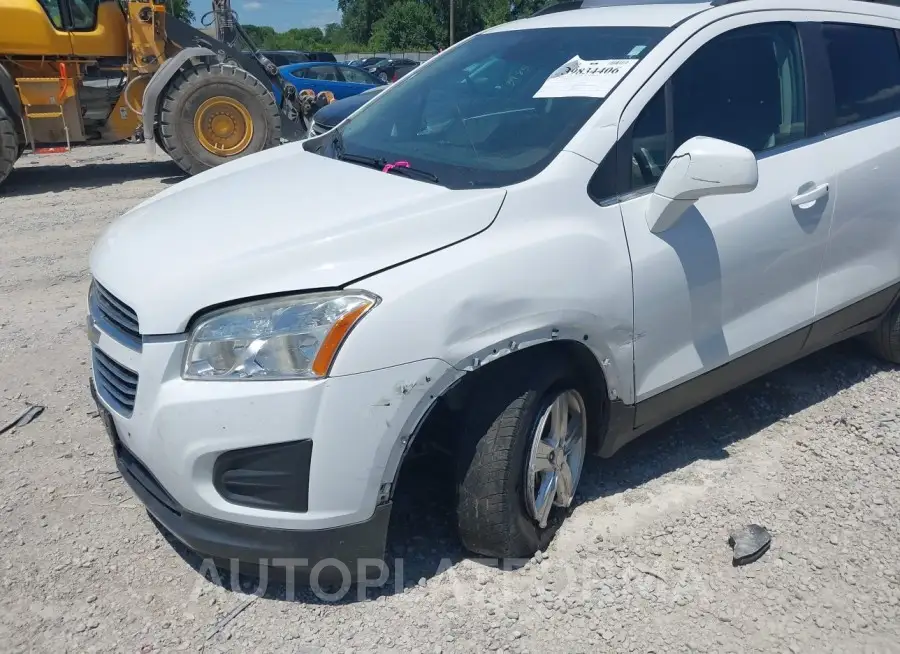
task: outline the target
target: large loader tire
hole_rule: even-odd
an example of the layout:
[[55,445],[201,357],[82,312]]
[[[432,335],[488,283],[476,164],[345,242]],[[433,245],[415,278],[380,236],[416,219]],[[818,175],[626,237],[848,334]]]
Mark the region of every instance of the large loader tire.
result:
[[20,149],[13,119],[0,101],[0,183],[2,183],[11,171],[20,153]]
[[192,67],[178,74],[168,86],[162,100],[159,119],[159,133],[164,149],[183,170],[192,175],[226,162],[280,144],[281,116],[273,95],[258,79],[243,69],[234,66],[215,64]]

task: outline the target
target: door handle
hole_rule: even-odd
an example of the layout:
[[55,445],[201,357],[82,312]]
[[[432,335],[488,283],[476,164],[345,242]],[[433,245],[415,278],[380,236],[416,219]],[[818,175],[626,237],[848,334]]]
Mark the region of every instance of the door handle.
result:
[[827,183],[823,183],[809,190],[799,194],[792,198],[791,204],[796,207],[814,202],[828,194],[829,190],[829,186]]

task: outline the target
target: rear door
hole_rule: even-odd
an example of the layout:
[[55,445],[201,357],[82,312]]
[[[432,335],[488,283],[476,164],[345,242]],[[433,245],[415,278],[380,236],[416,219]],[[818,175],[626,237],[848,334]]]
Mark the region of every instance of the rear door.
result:
[[[776,22],[779,11],[723,19],[695,35],[656,73],[626,108],[619,129],[625,149],[619,159],[630,164],[627,194],[619,198],[632,260],[635,307],[634,360],[638,426],[657,422],[720,393],[724,387],[772,364],[764,358],[786,359],[799,352],[815,313],[817,288],[835,197],[832,159],[817,137],[818,127],[806,91],[818,82],[814,62],[804,62],[800,31],[790,19]],[[757,155],[759,186],[750,194],[701,198],[672,228],[654,235],[645,219],[648,198],[674,150],[693,136],[714,137],[747,147]],[[740,369],[725,366],[741,358]]]
[[832,330],[848,329],[878,315],[889,306],[900,282],[900,43],[896,29],[898,21],[879,21],[851,15],[837,17],[834,21],[820,24],[822,43],[830,69],[834,93],[834,115],[827,133],[831,159],[838,165],[837,181],[840,191],[836,199],[833,224],[824,265],[816,317],[842,312],[828,323]]

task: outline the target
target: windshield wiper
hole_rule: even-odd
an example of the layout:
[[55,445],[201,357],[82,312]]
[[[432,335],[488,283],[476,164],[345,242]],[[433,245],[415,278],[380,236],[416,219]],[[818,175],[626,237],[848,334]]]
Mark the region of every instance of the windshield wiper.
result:
[[337,160],[350,162],[370,167],[381,169],[386,165],[386,161],[382,158],[378,158],[346,153],[341,132],[335,129],[335,133],[332,139],[332,147],[334,152],[334,156]]
[[[388,164],[387,159],[366,156],[345,152],[342,136],[337,129],[332,139],[332,144],[335,158],[341,161],[345,161],[383,170]],[[439,179],[434,174],[424,170],[409,167],[407,164],[403,166],[394,166],[388,169],[384,172],[394,172],[410,176],[416,176],[424,178],[434,183],[438,183]]]
[[341,161],[345,161],[371,167],[381,170],[386,163],[384,159],[377,158],[360,155],[345,153],[343,152],[335,157]]
[[434,183],[438,183],[439,181],[438,177],[427,171],[407,166],[396,166],[385,172],[400,174],[406,176],[416,176],[427,179]]

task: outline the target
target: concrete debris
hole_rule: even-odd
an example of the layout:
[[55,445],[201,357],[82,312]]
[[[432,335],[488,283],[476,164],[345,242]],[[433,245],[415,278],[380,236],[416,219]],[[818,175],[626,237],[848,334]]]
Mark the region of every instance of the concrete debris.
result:
[[749,564],[757,560],[769,549],[771,542],[771,536],[765,528],[756,524],[750,524],[731,533],[728,544],[733,548],[733,565],[737,566]]

